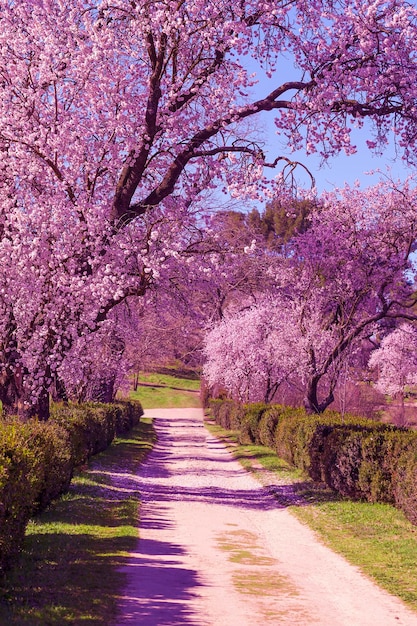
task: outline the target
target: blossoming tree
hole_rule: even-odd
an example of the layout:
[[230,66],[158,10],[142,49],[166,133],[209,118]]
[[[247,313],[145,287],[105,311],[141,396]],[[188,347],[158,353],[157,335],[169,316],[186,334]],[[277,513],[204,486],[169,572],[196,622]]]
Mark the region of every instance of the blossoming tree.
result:
[[[416,10],[403,0],[376,0],[369,5],[357,0],[330,3],[325,0],[283,2],[266,0],[193,1],[77,0],[30,0],[23,2],[0,0],[0,259],[2,271],[0,290],[0,329],[1,397],[5,411],[48,417],[48,389],[61,363],[78,338],[98,330],[112,308],[131,295],[142,295],[171,254],[180,254],[184,244],[184,228],[204,204],[206,191],[220,185],[237,194],[259,197],[266,185],[261,171],[268,165],[288,164],[288,154],[278,154],[274,163],[266,163],[262,146],[250,132],[248,121],[262,111],[275,112],[277,131],[288,138],[288,145],[321,152],[325,158],[343,149],[351,153],[350,129],[368,116],[374,123],[375,134],[368,139],[370,148],[383,144],[392,128],[407,158],[413,160],[416,134]],[[244,68],[247,56],[253,56],[271,76],[271,89],[257,99],[250,94],[255,78]],[[294,60],[293,79],[283,79],[281,71],[284,55]]]
[[206,362],[204,368],[204,377],[209,385],[226,389],[233,398],[243,402],[256,401],[271,402],[280,385],[287,380],[297,371],[298,351],[298,333],[290,331],[295,328],[290,319],[284,303],[265,298],[263,302],[226,317],[211,329],[205,339],[205,350]]
[[[413,279],[415,272],[412,253],[416,245],[417,222],[415,189],[406,185],[400,188],[385,183],[366,190],[347,188],[338,193],[326,194],[320,207],[312,214],[309,228],[291,239],[288,253],[276,270],[275,286],[267,300],[263,299],[247,311],[234,315],[208,333],[206,340],[206,374],[210,383],[221,383],[232,393],[241,388],[245,389],[250,399],[270,398],[264,392],[264,382],[273,370],[275,383],[297,376],[304,389],[304,404],[309,412],[322,412],[334,400],[334,392],[341,368],[360,342],[375,332],[377,325],[389,319],[415,319],[416,296]],[[263,352],[271,345],[267,362]],[[239,385],[233,378],[240,373]]]
[[377,386],[382,392],[391,396],[399,398],[400,402],[400,409],[398,417],[399,424],[403,425],[405,421],[405,413],[404,398],[407,386],[415,386],[417,383],[417,331],[415,327],[409,324],[403,323],[401,326],[382,339],[380,347],[372,353],[369,362],[370,367],[377,369]]

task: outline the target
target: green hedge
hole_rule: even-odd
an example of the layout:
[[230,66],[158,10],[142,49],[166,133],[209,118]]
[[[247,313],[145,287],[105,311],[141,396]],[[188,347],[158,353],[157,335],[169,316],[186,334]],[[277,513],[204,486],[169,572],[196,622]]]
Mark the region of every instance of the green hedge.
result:
[[243,406],[231,400],[225,400],[217,399],[215,400],[211,400],[209,404],[216,422],[224,428],[230,430],[239,430],[240,428],[241,420],[244,414]]
[[417,525],[417,453],[415,440],[409,448],[401,453],[396,469],[396,481],[393,487],[395,502],[397,507],[402,509],[407,517],[413,524]]
[[276,405],[254,404],[244,406],[229,400],[211,402],[212,413],[216,422],[226,428],[233,422],[233,429],[239,431],[239,442],[244,443],[260,443],[274,449],[278,456],[307,473],[313,480],[324,483],[343,496],[373,502],[388,502],[403,510],[410,521],[417,525],[417,432],[352,416],[341,417],[337,412],[327,412],[322,415],[307,415],[304,410]]
[[128,431],[136,424],[143,413],[140,403],[128,402],[124,403],[120,402],[112,404],[88,403],[80,405],[71,403],[67,405],[57,405],[52,410],[51,420],[64,428],[67,432],[69,437],[73,462],[74,466],[82,465],[90,457],[106,449],[111,443],[115,436]]
[[53,407],[51,419],[47,422],[32,420],[23,424],[15,417],[0,422],[0,575],[10,567],[17,555],[23,540],[27,523],[34,513],[45,508],[50,502],[68,489],[75,468],[86,462],[90,457],[108,447],[115,436],[127,432],[138,423],[143,411],[140,403],[126,402],[112,405],[96,404],[77,405],[73,404]]

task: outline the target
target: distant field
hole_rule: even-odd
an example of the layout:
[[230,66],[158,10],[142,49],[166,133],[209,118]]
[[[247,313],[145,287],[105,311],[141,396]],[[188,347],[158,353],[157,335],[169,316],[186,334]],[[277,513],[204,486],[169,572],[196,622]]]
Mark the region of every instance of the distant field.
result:
[[164,373],[146,373],[139,376],[139,380],[140,384],[145,384],[162,385],[168,387],[180,389],[184,390],[199,391],[200,387],[200,379],[194,379],[184,378],[181,376]]
[[139,400],[144,409],[157,408],[183,408],[200,407],[199,391],[200,387],[200,381],[196,379],[186,378],[165,373],[154,373],[143,373],[139,378],[139,388],[135,391],[131,391],[128,397],[133,400]]

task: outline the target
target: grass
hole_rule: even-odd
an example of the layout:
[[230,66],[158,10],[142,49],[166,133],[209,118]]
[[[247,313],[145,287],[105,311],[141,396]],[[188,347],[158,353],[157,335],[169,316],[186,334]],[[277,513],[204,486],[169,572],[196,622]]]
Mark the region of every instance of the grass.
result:
[[[128,436],[118,438],[108,450],[96,456],[87,469],[74,477],[69,492],[51,506],[47,511],[33,519],[28,526],[24,546],[19,563],[0,589],[0,623],[12,626],[59,626],[84,624],[90,626],[111,624],[114,620],[118,597],[127,582],[120,568],[125,563],[129,553],[135,547],[138,536],[139,493],[118,491],[110,482],[109,474],[123,468],[124,472],[135,472],[153,445],[155,435],[151,422],[143,418],[140,423]],[[198,390],[201,383],[190,374],[186,379],[174,370],[170,372],[144,374],[140,379],[145,385],[130,393],[129,398],[140,400],[144,408],[181,407],[200,407]]]
[[304,482],[303,474],[297,469],[292,467],[285,461],[279,458],[273,450],[264,446],[258,445],[238,445],[238,431],[228,431],[210,421],[204,423],[211,433],[223,441],[229,448],[245,469],[256,473],[255,461],[257,461],[267,470],[273,472],[277,472],[282,480],[289,483],[300,482]]
[[132,400],[139,400],[144,409],[157,408],[185,408],[200,407],[200,402],[199,395],[200,381],[195,379],[185,379],[173,374],[159,373],[147,373],[140,376],[139,380],[141,384],[136,391],[131,391],[128,397]]
[[125,563],[129,553],[136,545],[138,534],[139,494],[133,490],[125,491],[116,488],[110,482],[109,474],[122,467],[124,472],[135,472],[151,448],[155,439],[154,431],[151,422],[144,419],[129,435],[118,438],[108,450],[96,456],[88,468],[73,479],[69,493],[51,505],[48,510],[31,521],[28,527],[23,551],[18,565],[9,576],[1,590],[0,603],[0,623],[12,626],[56,626],[84,624],[90,626],[110,624],[114,620],[118,596],[125,585],[125,575],[118,569]]
[[310,526],[332,548],[343,555],[351,562],[356,565],[388,591],[399,597],[417,612],[417,528],[410,523],[401,512],[386,504],[374,504],[341,500],[336,500],[307,507],[295,507],[294,512],[299,519]]
[[417,612],[417,528],[407,520],[402,512],[389,505],[350,501],[337,496],[327,488],[316,484],[276,456],[273,450],[257,445],[238,445],[236,432],[226,430],[207,422],[208,429],[227,444],[237,459],[249,470],[260,475],[259,465],[276,475],[280,482],[293,484],[298,497],[302,498],[304,504],[289,507],[296,517],[315,531],[324,543],[345,557],[389,592],[399,597],[413,610]]
[[181,390],[194,391],[199,391],[200,387],[200,379],[185,379],[173,374],[159,373],[145,373],[139,376],[139,382],[156,385],[161,385],[167,387],[176,388]]

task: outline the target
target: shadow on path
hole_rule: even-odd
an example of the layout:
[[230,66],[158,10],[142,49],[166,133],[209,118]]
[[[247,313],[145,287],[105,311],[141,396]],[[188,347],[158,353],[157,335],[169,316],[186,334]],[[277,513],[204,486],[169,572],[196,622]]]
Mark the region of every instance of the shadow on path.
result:
[[[202,580],[198,570],[190,568],[190,548],[175,543],[178,534],[172,506],[176,501],[189,504],[200,504],[236,508],[236,520],[243,511],[265,511],[284,508],[291,503],[291,485],[254,486],[254,481],[248,479],[248,472],[236,460],[220,441],[208,433],[198,418],[185,419],[181,412],[177,414],[179,419],[166,419],[162,412],[160,418],[155,410],[155,424],[158,436],[157,443],[137,475],[137,488],[141,495],[140,536],[136,552],[132,554],[123,571],[130,582],[122,600],[122,619],[117,626],[134,624],[139,626],[184,625],[203,626],[202,616],[197,611],[201,587],[207,587],[207,580]],[[189,508],[191,516],[194,509]]]
[[[140,553],[132,555],[128,568],[123,570],[130,576],[136,577],[137,585],[128,587],[123,602],[124,617],[120,625],[136,625],[147,626],[178,625],[180,624],[202,626],[189,602],[196,597],[194,590],[201,585],[196,571],[180,566],[180,561],[174,558],[184,553],[182,549],[174,544],[144,540],[140,541]],[[161,556],[165,557],[161,567]],[[139,569],[138,574],[131,570]]]

